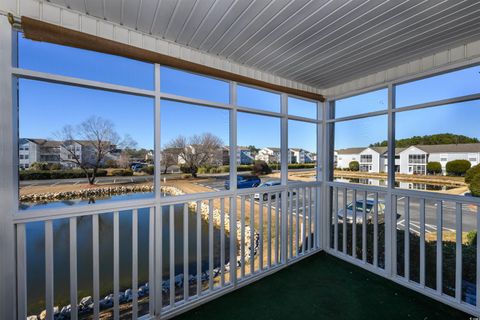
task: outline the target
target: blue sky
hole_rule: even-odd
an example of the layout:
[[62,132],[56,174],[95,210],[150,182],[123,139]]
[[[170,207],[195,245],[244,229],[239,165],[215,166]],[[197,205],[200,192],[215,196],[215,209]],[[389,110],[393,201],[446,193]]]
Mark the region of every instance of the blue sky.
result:
[[[43,138],[54,138],[54,133],[67,124],[76,125],[94,114],[114,122],[116,131],[122,136],[129,134],[138,143],[138,147],[153,148],[154,141],[153,124],[153,112],[154,104],[152,99],[102,91],[21,79],[19,96],[20,128],[20,137]],[[19,35],[19,63],[22,68],[147,89],[154,89],[154,68],[151,64],[94,52],[26,40]],[[458,104],[413,111],[398,113],[396,130],[397,138],[448,132],[480,138],[478,122],[480,118],[480,104],[474,101]],[[187,136],[209,132],[219,136],[227,146],[229,142],[229,112],[225,110],[178,103],[164,100],[161,107],[161,141],[163,145],[180,134]],[[480,92],[480,66],[396,86],[397,107]],[[169,68],[161,67],[161,88],[163,92],[224,103],[229,102],[229,83]],[[387,139],[387,116],[378,116],[338,123],[335,132],[335,149],[368,145]],[[253,145],[260,147],[280,147],[280,119],[276,118],[238,112],[237,144],[242,146]],[[336,101],[336,116],[339,117],[386,109],[388,100],[386,88],[353,97]],[[280,108],[280,95],[239,85],[237,95],[238,105],[277,112]],[[289,121],[289,146],[315,151],[316,146],[314,125]],[[289,98],[289,114],[314,118],[316,114],[316,104],[304,100]]]

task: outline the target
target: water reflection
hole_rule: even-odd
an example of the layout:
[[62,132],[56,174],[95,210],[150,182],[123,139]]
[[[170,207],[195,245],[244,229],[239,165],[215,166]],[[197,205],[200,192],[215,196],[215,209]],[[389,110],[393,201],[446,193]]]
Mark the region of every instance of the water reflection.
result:
[[[39,314],[45,307],[45,235],[43,222],[35,222],[26,224],[27,244],[27,260],[28,314]],[[53,222],[54,238],[54,304],[61,307],[69,304],[69,282],[70,276],[69,267],[69,219],[60,219]],[[92,295],[92,280],[93,276],[92,261],[92,216],[77,217],[77,267],[78,299]],[[106,213],[99,216],[99,245],[100,259],[99,263],[100,285],[100,297],[102,298],[113,291],[113,213]],[[120,291],[131,288],[132,258],[132,220],[131,211],[124,211],[119,213],[119,242],[120,246],[119,264]],[[139,287],[148,281],[149,249],[149,209],[139,209],[138,214],[138,281]],[[183,272],[183,205],[179,205],[174,208],[175,271],[177,275]],[[169,277],[169,207],[163,207],[162,216],[162,251],[163,263],[162,267],[164,280]],[[188,216],[189,248],[188,253],[190,274],[196,275],[196,216],[195,212],[190,211]],[[201,220],[201,233],[202,271],[208,270],[208,222]],[[214,227],[214,266],[220,265],[220,230]],[[229,241],[225,238],[225,263],[228,263],[229,251]]]

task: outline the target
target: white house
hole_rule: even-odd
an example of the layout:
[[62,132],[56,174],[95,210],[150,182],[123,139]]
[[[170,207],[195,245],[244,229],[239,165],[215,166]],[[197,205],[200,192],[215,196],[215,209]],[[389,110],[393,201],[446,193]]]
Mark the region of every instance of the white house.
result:
[[[404,174],[426,174],[427,162],[441,162],[443,174],[446,174],[446,166],[447,162],[460,159],[467,160],[474,166],[480,163],[480,143],[472,143],[470,144],[454,144],[432,145],[416,145],[405,148],[395,148],[395,171]],[[336,150],[334,153],[334,162],[336,168],[344,169],[348,168],[351,161],[358,161],[360,166],[360,171],[367,172],[387,172],[388,164],[387,147],[367,147],[365,148],[352,148]]]
[[428,162],[439,162],[442,166],[442,170],[443,174],[446,174],[446,166],[447,162],[455,160],[468,160],[472,166],[476,165],[480,163],[480,143],[471,143],[467,144],[455,144],[433,145],[418,145],[407,148],[400,152],[400,173],[411,174],[426,174],[426,166]]
[[358,147],[360,148],[352,148],[342,149],[336,150],[336,157],[337,155],[336,163],[336,167],[341,169],[345,169],[349,168],[349,166],[350,162],[355,161],[361,162],[360,161],[360,153],[366,148],[362,147]]
[[267,163],[279,163],[280,161],[280,148],[270,147],[266,147],[261,149],[260,149],[258,153],[255,157],[255,160],[265,161]]
[[300,148],[301,149],[295,148],[289,149],[289,151],[288,155],[289,155],[288,163],[294,163],[299,164],[312,163],[316,160],[313,159],[314,156],[308,151]]

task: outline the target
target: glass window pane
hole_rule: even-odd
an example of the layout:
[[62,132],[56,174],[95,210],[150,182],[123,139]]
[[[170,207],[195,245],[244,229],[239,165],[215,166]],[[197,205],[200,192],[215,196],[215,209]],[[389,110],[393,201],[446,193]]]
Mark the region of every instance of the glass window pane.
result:
[[458,97],[473,94],[480,93],[480,65],[435,76],[403,84],[396,86],[395,92],[396,108],[401,107],[424,103]]
[[143,62],[118,56],[112,55],[44,42],[33,41],[24,38],[22,33],[18,33],[18,59],[19,67],[36,71],[44,72],[85,79],[150,90],[154,90],[154,64]]
[[38,208],[52,208],[76,205],[86,205],[100,202],[153,197],[153,160],[154,134],[153,99],[92,89],[21,79],[19,83],[19,150],[20,208],[24,210]]
[[337,118],[382,110],[386,110],[388,107],[388,89],[386,88],[380,90],[374,91],[335,101],[335,117]]
[[466,175],[466,169],[480,164],[480,128],[477,123],[480,116],[480,100],[422,109],[396,113],[396,156],[399,162],[396,178],[396,184],[401,188],[425,190],[461,195],[470,194],[471,185],[475,186]]
[[288,181],[316,181],[316,165],[317,155],[316,151],[317,137],[317,124],[292,120],[288,120],[288,144],[289,148],[288,159]]
[[378,116],[334,123],[334,180],[337,181],[384,186],[387,184],[387,166],[388,162],[386,141],[387,139],[387,115]]
[[316,119],[317,117],[317,103],[311,101],[290,97],[288,97],[288,111],[289,115],[292,115],[304,117]]
[[280,119],[278,118],[239,112],[237,116],[237,144],[238,148],[237,153],[237,164],[238,180],[237,189],[256,187],[260,185],[265,186],[274,185],[280,183]]
[[193,98],[206,100],[228,104],[229,102],[229,83],[226,81],[219,80],[209,77],[166,67],[161,67],[160,78],[161,83],[160,87],[162,92],[188,97]]
[[245,86],[239,85],[237,87],[237,101],[238,105],[252,108],[265,110],[267,111],[280,112],[280,94],[274,93]]
[[162,154],[161,168],[163,176],[162,191],[163,196],[172,196],[189,193],[211,192],[228,188],[229,166],[229,110],[220,109],[164,100],[162,100],[161,128]]

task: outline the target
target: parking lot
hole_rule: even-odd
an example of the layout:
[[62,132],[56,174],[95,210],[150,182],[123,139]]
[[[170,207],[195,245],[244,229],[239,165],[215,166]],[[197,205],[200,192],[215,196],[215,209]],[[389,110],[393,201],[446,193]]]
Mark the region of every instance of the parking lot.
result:
[[[444,231],[454,232],[456,229],[456,208],[454,203],[448,202],[443,202],[443,218],[442,222]],[[463,205],[462,210],[462,232],[468,232],[476,229],[476,216],[477,210],[476,206]],[[437,232],[437,227],[436,214],[437,206],[436,202],[426,201],[425,206],[425,233]],[[411,200],[409,208],[410,232],[420,235],[420,205],[419,201]],[[397,229],[404,230],[405,228],[405,197],[399,197],[397,201]],[[338,202],[341,210],[343,202],[343,194],[341,191],[338,195]],[[347,206],[352,202],[352,196],[350,193],[347,197]],[[357,201],[363,201],[362,197],[357,195]],[[367,200],[373,200],[373,196],[368,196]]]

